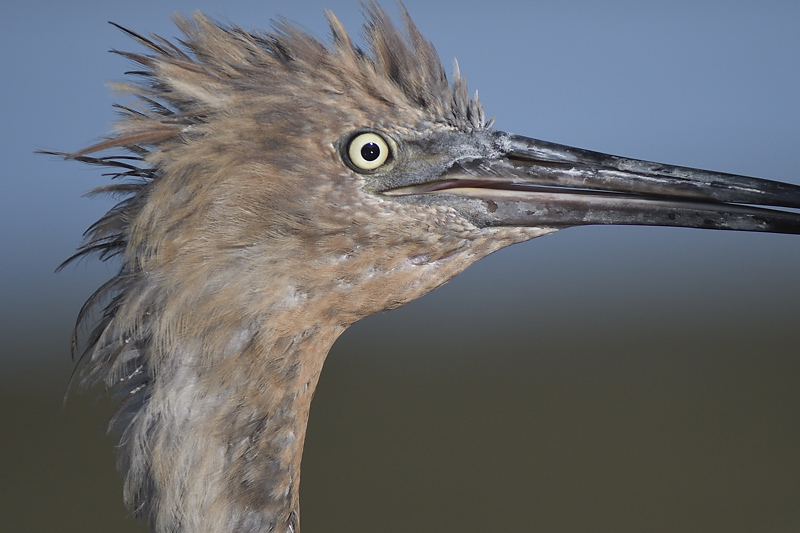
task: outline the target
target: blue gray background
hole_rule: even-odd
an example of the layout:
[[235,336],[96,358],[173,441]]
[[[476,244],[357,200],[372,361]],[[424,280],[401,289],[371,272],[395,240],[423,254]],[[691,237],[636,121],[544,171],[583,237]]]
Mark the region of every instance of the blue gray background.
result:
[[[573,228],[505,250],[479,263],[442,288],[402,309],[363,320],[342,336],[329,358],[312,412],[303,475],[303,531],[460,531],[464,530],[625,531],[796,531],[800,524],[800,368],[798,323],[800,238],[673,228]],[[140,531],[142,527],[126,517],[110,439],[102,433],[111,405],[93,392],[71,395],[64,409],[60,403],[71,372],[68,337],[80,304],[117,267],[86,260],[56,275],[53,269],[76,248],[83,230],[113,204],[110,199],[80,197],[84,191],[107,182],[99,170],[32,153],[37,149],[75,151],[107,133],[117,98],[103,83],[120,79],[131,64],[107,49],[137,50],[135,43],[105,21],[115,21],[141,33],[177,36],[168,16],[198,10],[249,29],[264,29],[280,14],[325,40],[328,36],[320,2],[175,1],[4,2],[0,7],[0,162],[0,422],[0,515],[8,531]],[[448,68],[454,56],[499,129],[620,155],[800,183],[800,4],[793,2],[554,2],[409,2],[405,4]],[[357,2],[333,0],[325,3],[356,36],[363,20]]]

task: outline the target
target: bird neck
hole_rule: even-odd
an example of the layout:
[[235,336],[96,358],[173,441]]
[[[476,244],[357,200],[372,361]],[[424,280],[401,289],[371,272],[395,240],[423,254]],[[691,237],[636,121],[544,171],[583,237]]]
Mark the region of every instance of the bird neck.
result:
[[128,427],[121,443],[121,467],[126,475],[126,491],[129,504],[138,509],[136,514],[145,514],[156,532],[299,532],[299,488],[301,459],[311,400],[327,353],[343,328],[309,328],[293,332],[280,332],[263,324],[254,323],[241,326],[229,339],[221,354],[204,353],[193,348],[209,345],[204,338],[182,338],[178,349],[180,353],[163,361],[178,361],[154,368],[149,397]]

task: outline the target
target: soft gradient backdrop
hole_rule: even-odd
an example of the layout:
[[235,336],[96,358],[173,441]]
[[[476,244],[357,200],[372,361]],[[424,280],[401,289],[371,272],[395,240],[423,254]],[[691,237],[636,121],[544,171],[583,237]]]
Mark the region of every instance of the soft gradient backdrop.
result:
[[[496,253],[430,295],[402,309],[363,320],[342,337],[330,355],[313,407],[303,471],[303,526],[305,532],[430,531],[664,531],[788,532],[800,530],[800,312],[800,237],[676,229],[607,227],[571,229]],[[280,14],[327,40],[321,1],[114,1],[4,2],[0,9],[0,174],[0,362],[0,514],[5,532],[142,531],[121,504],[121,482],[114,468],[113,442],[102,430],[111,405],[93,392],[71,395],[63,410],[61,400],[70,376],[69,341],[72,323],[83,300],[117,268],[88,260],[54,275],[53,269],[76,248],[84,229],[112,205],[109,199],[82,199],[81,193],[106,181],[99,170],[33,153],[36,149],[76,151],[108,132],[116,99],[103,82],[120,79],[131,64],[107,49],[141,50],[108,20],[141,32],[176,37],[169,14],[197,10],[251,29],[264,29]],[[434,42],[448,70],[454,57],[500,129],[599,151],[800,183],[800,2],[481,1],[439,2],[409,0],[406,5],[423,33]],[[361,11],[355,0],[324,2],[360,40]]]

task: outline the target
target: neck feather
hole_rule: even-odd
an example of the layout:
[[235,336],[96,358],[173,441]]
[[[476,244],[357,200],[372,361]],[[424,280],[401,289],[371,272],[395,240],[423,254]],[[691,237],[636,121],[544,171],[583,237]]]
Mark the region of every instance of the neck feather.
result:
[[[131,350],[132,359],[139,361],[138,372],[131,373],[126,392],[130,402],[124,401],[115,424],[123,430],[119,453],[119,467],[125,477],[125,501],[159,533],[164,532],[294,532],[299,531],[299,496],[300,466],[311,400],[327,353],[343,328],[308,328],[292,332],[276,330],[256,321],[227,329],[227,340],[219,353],[208,353],[208,334],[220,340],[220,332],[181,336],[179,342],[163,344],[153,339]],[[117,361],[127,359],[125,347],[117,354]],[[160,349],[172,353],[154,353]]]

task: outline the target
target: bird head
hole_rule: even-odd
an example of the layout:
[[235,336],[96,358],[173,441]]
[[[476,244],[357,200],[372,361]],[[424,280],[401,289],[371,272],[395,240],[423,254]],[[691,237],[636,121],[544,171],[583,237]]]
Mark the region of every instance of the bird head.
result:
[[457,68],[450,84],[435,50],[404,12],[405,33],[396,27],[378,5],[367,4],[366,52],[355,46],[335,15],[328,13],[333,39],[327,47],[289,23],[278,23],[271,34],[257,34],[215,24],[200,14],[175,20],[185,35],[184,50],[156,37],[149,40],[129,31],[151,51],[150,55],[122,53],[142,66],[141,82],[118,87],[135,95],[138,103],[125,109],[115,136],[78,154],[122,146],[132,150],[148,164],[146,184],[114,214],[117,224],[96,226],[88,241],[118,246],[133,268],[166,278],[168,286],[210,287],[213,291],[247,287],[257,308],[280,287],[291,287],[286,300],[314,300],[323,320],[337,319],[343,326],[374,312],[404,304],[440,285],[478,259],[502,247],[571,226],[589,224],[642,224],[799,233],[800,215],[752,206],[800,207],[800,189],[780,183],[626,159],[535,140],[491,129],[476,95],[472,99]]

